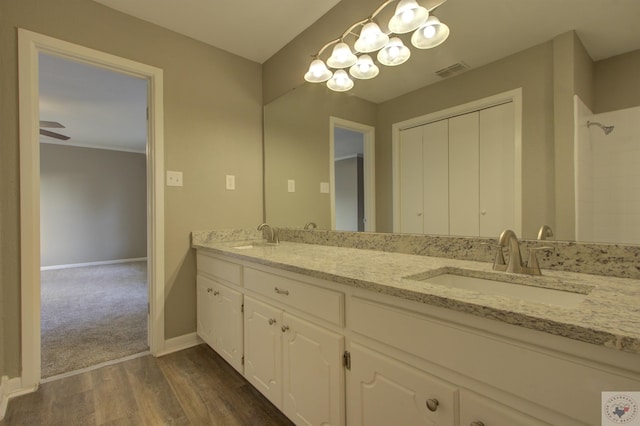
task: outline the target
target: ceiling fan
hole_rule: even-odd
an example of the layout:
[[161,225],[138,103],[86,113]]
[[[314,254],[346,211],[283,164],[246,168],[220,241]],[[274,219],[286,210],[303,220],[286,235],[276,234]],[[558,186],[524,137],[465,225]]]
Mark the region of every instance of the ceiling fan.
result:
[[40,134],[46,136],[57,139],[62,140],[66,140],[70,139],[70,137],[59,133],[43,129],[44,128],[65,128],[65,126],[57,122],[53,121],[46,121],[40,120],[40,131],[39,129]]

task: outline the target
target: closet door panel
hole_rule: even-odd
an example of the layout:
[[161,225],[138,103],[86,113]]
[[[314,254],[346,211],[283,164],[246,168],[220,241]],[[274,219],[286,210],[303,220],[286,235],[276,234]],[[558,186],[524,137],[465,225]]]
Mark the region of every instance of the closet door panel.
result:
[[401,131],[400,138],[400,203],[401,217],[400,232],[405,233],[415,233],[419,234],[423,233],[423,180],[422,127],[417,127]]
[[480,204],[480,236],[497,237],[503,229],[515,229],[515,182],[514,123],[514,108],[511,102],[480,111]]
[[424,178],[423,189],[424,234],[449,235],[449,197],[448,182],[449,178],[448,139],[448,120],[443,120],[422,126],[423,130],[423,174]]
[[478,130],[479,122],[479,112],[474,112],[449,119],[449,197],[450,219],[450,234],[458,236],[479,236],[479,134]]

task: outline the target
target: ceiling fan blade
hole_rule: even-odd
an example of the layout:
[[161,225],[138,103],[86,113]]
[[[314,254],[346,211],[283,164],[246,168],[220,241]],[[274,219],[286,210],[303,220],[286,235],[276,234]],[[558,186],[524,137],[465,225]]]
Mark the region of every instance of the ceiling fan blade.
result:
[[62,140],[66,140],[70,139],[70,137],[55,132],[47,131],[49,130],[40,129],[40,134],[46,136]]
[[48,121],[40,120],[40,127],[49,128],[65,128],[65,126],[58,122],[52,121]]

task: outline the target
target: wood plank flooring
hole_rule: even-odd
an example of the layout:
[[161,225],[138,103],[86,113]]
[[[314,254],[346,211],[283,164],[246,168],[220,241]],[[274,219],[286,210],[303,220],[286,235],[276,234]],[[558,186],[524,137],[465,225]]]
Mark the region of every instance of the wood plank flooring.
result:
[[0,426],[19,425],[154,425],[293,425],[288,419],[207,345],[202,345],[158,358],[149,355],[43,384],[37,392],[11,399],[4,420],[0,421]]

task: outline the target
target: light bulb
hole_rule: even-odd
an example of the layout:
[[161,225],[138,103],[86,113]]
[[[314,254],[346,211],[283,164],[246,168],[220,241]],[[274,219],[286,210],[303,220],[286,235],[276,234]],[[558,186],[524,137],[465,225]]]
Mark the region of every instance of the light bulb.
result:
[[370,64],[369,63],[361,62],[358,66],[359,71],[362,73],[366,73],[368,72],[370,68]]
[[404,23],[410,23],[414,18],[415,14],[413,10],[411,9],[410,9],[403,12],[402,11],[401,18]]
[[425,27],[424,28],[422,31],[424,36],[425,37],[429,39],[430,39],[434,37],[436,33],[436,29],[433,25],[430,25]]
[[398,46],[390,46],[388,50],[388,56],[393,59],[397,57],[399,53],[399,49]]

